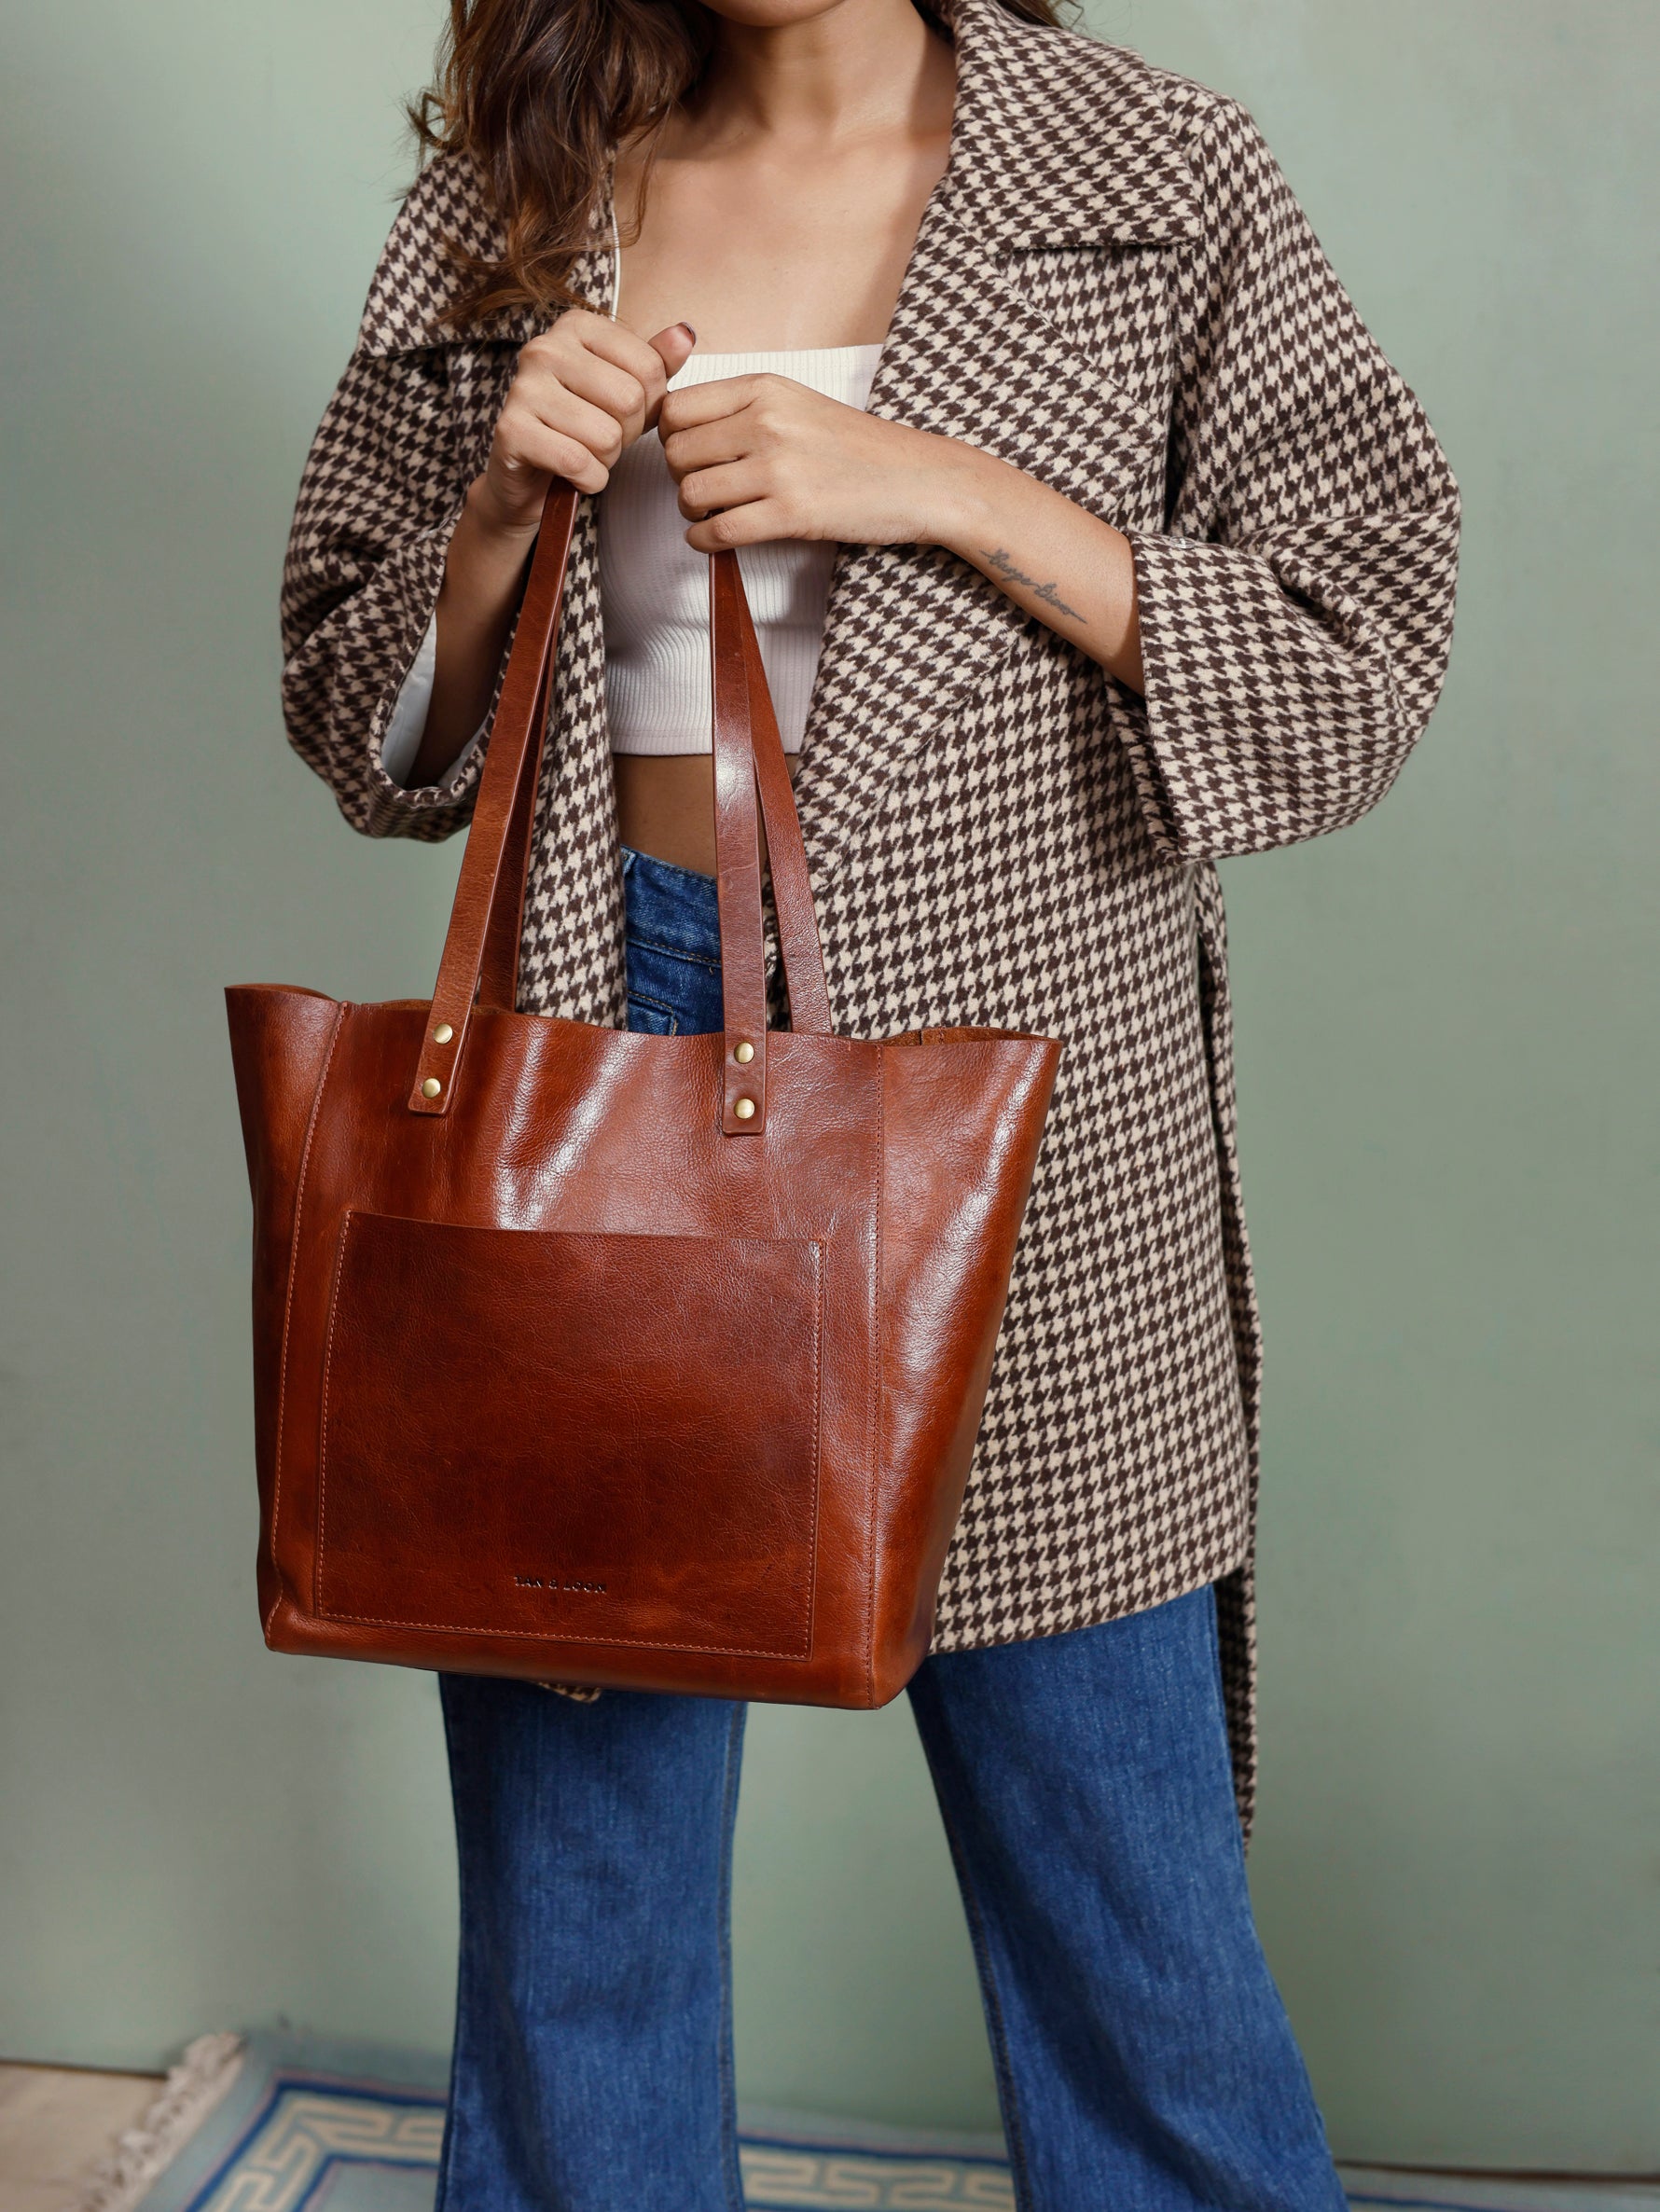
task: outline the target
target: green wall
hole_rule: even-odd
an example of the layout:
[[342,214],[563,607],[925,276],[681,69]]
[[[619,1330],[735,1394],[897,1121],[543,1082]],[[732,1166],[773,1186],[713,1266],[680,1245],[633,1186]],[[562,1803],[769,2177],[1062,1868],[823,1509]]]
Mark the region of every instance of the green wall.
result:
[[[1646,0],[1097,0],[1096,27],[1241,96],[1255,109],[1368,318],[1426,401],[1468,492],[1468,554],[1452,684],[1428,741],[1382,812],[1340,839],[1232,867],[1246,1165],[1270,1346],[1263,1569],[1265,1804],[1253,1870],[1265,1930],[1343,2151],[1399,2159],[1606,2166],[1660,2164],[1655,2063],[1658,1610],[1655,1605],[1653,860],[1653,145],[1641,90],[1660,78],[1660,16]],[[57,0],[7,15],[5,391],[5,1290],[0,1642],[0,2052],[102,2064],[155,2065],[198,2029],[266,2020],[437,2044],[448,2029],[453,1880],[434,1685],[423,1677],[267,1657],[256,1631],[244,1306],[247,1210],[218,993],[226,980],[297,979],[358,998],[425,991],[458,851],[355,841],[281,740],[274,595],[291,492],[405,173],[395,99],[422,77],[437,0]],[[876,1717],[757,1713],[743,1805],[737,1925],[742,2084],[750,2096],[881,2116],[984,2124],[994,2109],[967,1947],[905,1708]]]

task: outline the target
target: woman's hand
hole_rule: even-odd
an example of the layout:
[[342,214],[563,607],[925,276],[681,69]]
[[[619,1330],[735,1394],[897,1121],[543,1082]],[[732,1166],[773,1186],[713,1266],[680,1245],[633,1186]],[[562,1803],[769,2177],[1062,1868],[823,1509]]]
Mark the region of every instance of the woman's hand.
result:
[[461,753],[488,710],[550,479],[561,474],[585,492],[602,491],[620,453],[656,422],[668,382],[692,352],[696,334],[685,324],[671,325],[647,342],[604,316],[573,309],[519,351],[514,378],[497,421],[486,467],[471,485],[450,543],[436,609],[436,657],[429,708],[411,775],[416,785],[439,781]]
[[777,375],[762,373],[685,387],[663,399],[657,425],[692,547],[703,553],[780,539],[832,540],[861,545],[902,543],[942,546],[975,566],[1024,609],[1138,692],[1143,687],[1133,556],[1123,533],[1034,477],[961,441],[877,418]]
[[587,493],[600,492],[622,451],[656,422],[670,379],[694,350],[695,333],[685,324],[675,324],[645,341],[616,322],[585,309],[573,309],[519,350],[515,375],[495,426],[488,463],[471,491],[480,522],[507,535],[533,535],[551,477],[562,475]]
[[664,399],[657,425],[670,472],[678,484],[688,545],[701,552],[784,538],[868,543],[944,543],[975,466],[987,458],[960,443],[872,416],[782,376],[763,372],[685,387]]

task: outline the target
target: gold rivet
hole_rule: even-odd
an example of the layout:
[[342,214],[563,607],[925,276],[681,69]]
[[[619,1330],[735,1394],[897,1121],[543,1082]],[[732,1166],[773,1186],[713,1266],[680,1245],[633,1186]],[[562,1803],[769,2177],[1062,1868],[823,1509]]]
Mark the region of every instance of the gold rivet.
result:
[[435,1099],[440,1095],[442,1085],[436,1078],[429,1077],[422,1082],[422,1095],[429,1099]]
[[746,1121],[754,1116],[756,1111],[755,1101],[748,1097],[740,1097],[736,1100],[733,1111],[737,1118]]
[[440,1022],[433,1031],[434,1040],[440,1044],[447,1044],[452,1039],[454,1032],[451,1025],[447,1022]]
[[741,1064],[748,1064],[754,1058],[754,1048],[752,1043],[743,1040],[734,1049],[734,1059]]

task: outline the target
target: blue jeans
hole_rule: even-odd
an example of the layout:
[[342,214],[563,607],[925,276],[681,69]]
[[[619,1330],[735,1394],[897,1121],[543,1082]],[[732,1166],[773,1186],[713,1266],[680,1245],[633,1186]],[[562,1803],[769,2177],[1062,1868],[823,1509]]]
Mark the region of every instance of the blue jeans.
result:
[[721,952],[715,879],[624,847],[623,851],[629,1029],[656,1035],[706,1033],[722,1029]]
[[[974,1941],[1018,2204],[1024,2212],[1342,2212],[1344,2203],[1306,2072],[1253,1928],[1226,1748],[1212,1590],[1206,1587],[1144,1612],[1079,1632],[925,1660],[907,1693],[938,1798]],[[506,1680],[450,1676],[442,1684],[462,1869],[462,1950],[452,2087],[437,2212],[738,2212],[742,2204],[734,2125],[728,1921],[731,1855],[745,1708],[730,1701],[612,1692],[586,1705]],[[627,855],[630,1023],[685,1033],[720,1026],[718,945],[712,878]]]

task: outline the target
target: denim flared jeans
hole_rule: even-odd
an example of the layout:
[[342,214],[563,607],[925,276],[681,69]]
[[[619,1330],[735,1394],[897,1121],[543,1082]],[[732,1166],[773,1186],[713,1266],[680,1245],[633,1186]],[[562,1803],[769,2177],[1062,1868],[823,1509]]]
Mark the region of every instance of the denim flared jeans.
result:
[[[1023,2212],[1339,2212],[1345,2205],[1304,2066],[1255,1932],[1231,1782],[1211,1590],[1206,1586],[1141,1613],[1065,1634],[926,1660],[907,1691],[950,1845],[978,1968],[1017,2203]],[[449,1676],[442,1686],[460,1852],[462,1934],[456,2041],[437,2212],[740,2212],[732,2057],[728,1903],[745,1707],[726,1700],[610,1692],[586,1704],[508,1680]],[[686,1034],[721,1026],[719,946],[712,879],[626,851],[630,1027]]]

